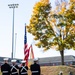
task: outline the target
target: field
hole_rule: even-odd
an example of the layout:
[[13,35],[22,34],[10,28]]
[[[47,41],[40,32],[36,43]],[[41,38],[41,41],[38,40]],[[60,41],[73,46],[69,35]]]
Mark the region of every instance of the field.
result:
[[[63,73],[63,75],[69,75],[69,71],[70,72],[74,73],[72,74],[75,75],[75,68],[67,66],[43,66],[45,67],[41,67],[41,75],[58,75],[61,70]],[[28,75],[31,75],[30,69],[28,72]],[[1,75],[1,72],[0,74]]]

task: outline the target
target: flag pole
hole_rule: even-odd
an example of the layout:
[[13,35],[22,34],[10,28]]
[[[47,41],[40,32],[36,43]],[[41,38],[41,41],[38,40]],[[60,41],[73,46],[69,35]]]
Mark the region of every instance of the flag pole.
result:
[[9,8],[12,8],[13,10],[13,18],[12,31],[12,52],[11,57],[13,60],[13,56],[14,46],[14,13],[15,15],[14,11],[15,13],[15,8],[19,8],[18,7],[19,4],[8,4]]

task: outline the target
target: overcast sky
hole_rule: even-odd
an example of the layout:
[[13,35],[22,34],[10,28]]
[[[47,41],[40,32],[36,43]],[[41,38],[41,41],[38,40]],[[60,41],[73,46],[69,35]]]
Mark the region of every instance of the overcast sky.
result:
[[[15,8],[14,23],[14,41],[15,39],[15,33],[17,33],[16,38],[16,44],[14,50],[17,50],[13,52],[15,53],[14,57],[17,58],[24,58],[24,52],[23,54],[24,50],[24,29],[25,23],[28,24],[29,24],[29,22],[32,12],[33,7],[36,2],[40,0],[0,0],[0,56],[7,57],[11,57],[12,47],[12,33],[13,17],[13,10],[8,7],[8,4],[14,4],[12,3],[17,4],[15,3],[19,4],[18,8]],[[27,34],[27,41],[29,45],[32,43],[33,43],[34,56],[37,57],[41,57],[39,58],[43,57],[47,57],[51,56],[49,57],[55,56],[59,56],[60,54],[59,52],[54,50],[50,50],[46,52],[43,52],[42,48],[40,49],[34,46],[33,39],[32,35],[28,33]],[[74,55],[75,53],[75,51],[71,51],[73,50],[69,51],[65,51],[65,55]],[[54,0],[51,1],[53,2],[51,2],[54,7]]]

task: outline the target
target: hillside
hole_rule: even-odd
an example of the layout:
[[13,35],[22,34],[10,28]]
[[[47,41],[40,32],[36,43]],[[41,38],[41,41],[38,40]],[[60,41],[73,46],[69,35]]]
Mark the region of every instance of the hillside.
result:
[[41,70],[43,75],[58,75],[60,71],[63,71],[63,75],[68,75],[70,71],[74,73],[72,74],[75,75],[75,68],[66,66],[49,66],[45,67],[41,67],[43,68]]
[[[57,74],[61,71],[63,71],[63,75],[69,75],[70,70],[73,74],[74,75],[75,75],[75,68],[66,66],[44,66],[42,67],[41,68],[41,74],[44,75],[59,75]],[[28,74],[28,75],[32,75],[29,73],[31,73],[29,69]],[[1,75],[1,74],[0,73],[0,75]]]

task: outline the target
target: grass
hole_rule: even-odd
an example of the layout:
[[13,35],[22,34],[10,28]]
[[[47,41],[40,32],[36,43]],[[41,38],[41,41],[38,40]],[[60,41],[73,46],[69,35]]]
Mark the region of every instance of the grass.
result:
[[[44,75],[58,75],[60,71],[63,71],[63,75],[69,75],[70,70],[73,74],[74,75],[75,75],[75,68],[67,66],[44,66],[42,67],[41,68],[41,74]],[[28,75],[31,75],[30,69],[28,72]],[[0,74],[1,75],[1,72]]]
[[72,73],[73,71],[73,75],[75,75],[75,68],[67,66],[45,66],[44,68],[43,66],[41,70],[43,75],[58,75],[61,70],[63,73],[63,75],[69,75],[70,70]]

